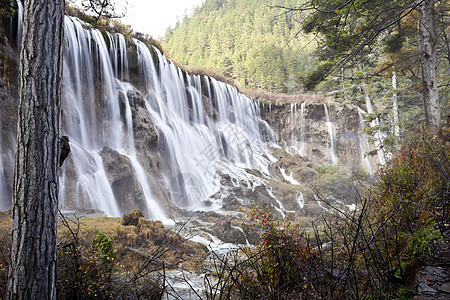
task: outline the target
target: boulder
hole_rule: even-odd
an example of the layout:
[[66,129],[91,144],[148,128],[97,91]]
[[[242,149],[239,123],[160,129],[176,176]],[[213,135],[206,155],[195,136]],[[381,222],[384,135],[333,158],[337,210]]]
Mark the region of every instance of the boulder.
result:
[[139,210],[135,209],[136,210],[133,210],[129,213],[128,214],[124,214],[122,218],[122,225],[127,226],[132,225],[137,226],[139,222],[139,219],[144,217],[143,213]]
[[143,211],[147,211],[147,203],[137,176],[129,158],[105,146],[99,155],[103,158],[104,168],[121,211],[128,211],[131,209],[139,209]]

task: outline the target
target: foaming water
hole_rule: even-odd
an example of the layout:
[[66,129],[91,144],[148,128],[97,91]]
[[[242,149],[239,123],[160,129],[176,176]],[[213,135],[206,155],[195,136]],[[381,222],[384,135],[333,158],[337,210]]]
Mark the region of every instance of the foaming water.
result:
[[329,153],[330,159],[333,165],[337,165],[338,163],[338,158],[336,154],[335,143],[335,134],[334,127],[333,123],[330,120],[327,105],[323,104],[325,112],[326,120],[326,125],[328,130],[329,142]]
[[[204,202],[211,194],[219,189],[219,178],[216,171],[222,170],[224,164],[234,164],[242,169],[249,168],[259,169],[267,174],[269,161],[266,157],[269,152],[266,144],[274,141],[274,135],[267,123],[261,120],[258,103],[238,92],[236,88],[205,76],[187,74],[176,67],[155,49],[151,52],[149,48],[140,41],[136,40],[141,81],[146,82],[147,108],[153,117],[160,136],[160,151],[166,153],[171,167],[169,179],[172,202],[177,206],[193,210],[204,208]],[[270,132],[268,141],[263,140],[260,130],[260,125]],[[158,65],[154,63],[153,55],[157,56]],[[244,175],[237,171],[233,174],[238,177]]]

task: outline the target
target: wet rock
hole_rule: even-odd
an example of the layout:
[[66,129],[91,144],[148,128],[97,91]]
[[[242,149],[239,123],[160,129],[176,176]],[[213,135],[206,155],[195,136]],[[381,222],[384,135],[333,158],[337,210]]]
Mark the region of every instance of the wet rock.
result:
[[429,286],[424,282],[420,282],[418,288],[418,293],[420,294],[424,294],[433,296],[437,294],[439,292],[433,288]]
[[103,159],[104,168],[119,206],[121,211],[128,211],[134,209],[139,209],[143,211],[147,211],[147,204],[140,183],[128,157],[122,155],[116,151],[106,147],[100,152],[100,155]]
[[445,270],[440,268],[431,266],[428,266],[424,269],[426,270],[421,271],[421,272],[427,280],[431,281],[435,282],[433,281],[445,280],[449,275]]
[[[326,164],[331,164],[330,149],[330,139],[329,132],[326,121],[327,117],[325,111],[323,103],[327,103],[326,99],[315,99],[309,98],[291,103],[279,103],[279,105],[272,105],[270,114],[266,111],[262,111],[262,116],[274,130],[280,145],[284,142],[289,146],[295,146],[298,153],[302,142],[303,151],[302,155],[313,163]],[[354,167],[358,169],[367,168],[367,160],[363,161],[364,154],[362,151],[370,152],[374,148],[365,149],[367,136],[363,131],[365,124],[360,118],[357,107],[353,105],[341,105],[329,102],[327,105],[329,119],[333,126],[334,136],[334,143],[335,153],[341,164],[350,167]],[[369,157],[368,159],[372,168],[375,169],[378,163],[375,157]],[[304,100],[305,104],[303,117],[301,114],[301,105]],[[292,107],[297,107],[294,113]],[[296,106],[291,106],[291,104],[296,104]]]
[[444,292],[448,294],[450,294],[450,282],[445,283],[441,284],[438,288],[439,291]]
[[135,109],[133,119],[133,128],[135,136],[135,145],[137,151],[143,153],[146,151],[157,151],[158,147],[158,133],[155,126],[150,112],[141,106],[137,106]]
[[139,92],[135,90],[131,90],[129,91],[128,91],[127,95],[129,102],[130,106],[135,110],[139,107],[145,108],[145,100]]

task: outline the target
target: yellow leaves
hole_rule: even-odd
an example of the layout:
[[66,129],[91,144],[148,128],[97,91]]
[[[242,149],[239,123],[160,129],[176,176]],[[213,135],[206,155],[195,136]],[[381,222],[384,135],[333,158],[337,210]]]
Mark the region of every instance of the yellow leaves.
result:
[[335,9],[334,12],[337,14],[339,14],[340,10],[339,9]]

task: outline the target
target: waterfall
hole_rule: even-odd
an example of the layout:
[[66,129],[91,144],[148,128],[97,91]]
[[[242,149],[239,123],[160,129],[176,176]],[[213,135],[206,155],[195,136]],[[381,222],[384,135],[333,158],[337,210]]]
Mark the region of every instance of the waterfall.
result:
[[367,155],[366,154],[370,151],[370,147],[367,136],[364,130],[366,128],[366,124],[364,119],[362,115],[363,115],[364,111],[361,108],[357,107],[360,124],[359,145],[361,161],[361,164],[365,171],[369,174],[373,174],[372,165],[371,167],[370,161]]
[[330,158],[333,165],[337,165],[338,163],[338,159],[336,155],[335,144],[335,137],[334,126],[330,120],[329,118],[328,109],[326,105],[327,104],[323,104],[325,112],[326,118],[326,123],[328,131],[329,139],[329,146]]
[[301,152],[301,143],[299,147],[299,143],[297,139],[298,132],[297,127],[297,103],[291,103],[290,124],[291,135],[290,146],[286,149],[288,153],[293,154],[298,154],[302,155]]
[[299,185],[300,183],[296,180],[295,179],[294,177],[293,179],[293,173],[291,170],[290,175],[288,175],[286,174],[286,170],[282,168],[279,168],[280,171],[284,179],[290,183],[294,185]]
[[291,135],[291,146],[294,150],[295,153],[296,151],[297,142],[296,127],[296,117],[297,119],[296,110],[296,103],[291,103],[291,113],[290,117]]
[[23,13],[23,5],[21,1],[19,0],[17,2],[18,7],[17,10],[18,23],[17,30],[17,49],[20,49],[22,33],[22,29]]
[[[6,187],[6,178],[3,166],[2,157],[2,155],[0,155],[0,211],[3,211],[9,209],[9,202],[7,198]],[[1,150],[1,134],[0,136],[0,152]]]
[[[137,72],[137,79],[130,83],[127,41],[123,35],[107,33],[103,36],[97,29],[92,29],[75,17],[65,17],[66,37],[64,63],[64,90],[62,104],[62,126],[64,134],[69,136],[71,147],[71,165],[64,164],[60,181],[62,185],[60,190],[63,207],[69,209],[96,209],[112,216],[119,216],[124,203],[118,203],[104,166],[102,151],[109,148],[116,155],[127,158],[145,199],[148,217],[170,223],[168,215],[170,208],[166,207],[155,197],[149,180],[151,175],[157,176],[156,184],[169,191],[172,205],[190,210],[212,210],[221,207],[221,199],[208,199],[220,189],[220,172],[227,172],[236,183],[249,179],[246,169],[257,169],[269,176],[269,165],[274,159],[267,146],[275,144],[275,135],[267,123],[260,118],[259,103],[238,92],[236,88],[206,76],[187,74],[168,60],[155,48],[150,48],[139,40],[133,40],[131,47],[136,47],[137,65],[133,67]],[[157,154],[160,158],[157,174],[149,173],[142,164],[143,149],[137,150],[133,127],[133,112],[128,95],[136,92],[134,84],[143,89],[143,108],[151,118],[158,135]]]
[[302,102],[301,106],[300,119],[300,146],[299,153],[300,155],[305,157],[306,155],[305,133],[305,112],[306,102]]
[[300,191],[299,191],[296,196],[296,199],[299,205],[299,208],[302,209],[303,209],[303,208],[305,204],[304,196],[302,192]]
[[[186,75],[169,61],[157,50],[153,49],[157,56],[159,64],[155,64],[149,48],[140,41],[135,40],[137,49],[141,80],[146,83],[146,93],[151,96],[147,97],[147,108],[153,117],[161,139],[160,151],[166,153],[171,168],[168,180],[170,188],[172,202],[177,206],[192,210],[205,209],[204,201],[215,191],[219,189],[219,178],[215,171],[226,169],[230,171],[230,163],[243,168],[257,168],[268,174],[268,161],[264,156],[268,154],[268,150],[261,136],[259,125],[262,121],[270,129],[266,123],[259,118],[259,105],[249,98],[239,93],[236,88],[217,81],[212,78],[195,75]],[[202,80],[206,87],[206,93],[210,102],[204,103],[202,97]],[[209,110],[204,105],[209,105],[218,114],[210,116],[204,112]],[[275,134],[271,133],[272,140]]]
[[[64,61],[64,95],[62,103],[62,125],[64,133],[70,137],[71,151],[75,174],[75,181],[76,191],[75,195],[66,195],[67,190],[64,186],[61,190],[61,198],[67,206],[98,209],[111,216],[120,216],[121,212],[105,172],[102,159],[99,153],[104,147],[108,147],[116,151],[121,155],[128,157],[143,191],[148,210],[147,215],[152,218],[171,223],[162,209],[152,195],[148,180],[142,165],[138,161],[134,143],[132,114],[127,95],[133,88],[130,84],[119,80],[119,70],[122,78],[127,78],[127,73],[124,68],[128,66],[125,42],[124,36],[108,34],[110,48],[108,49],[101,33],[97,30],[87,30],[82,22],[75,18],[65,17],[66,43]],[[67,172],[62,173],[61,182],[68,183]],[[101,108],[99,112],[99,103]]]

